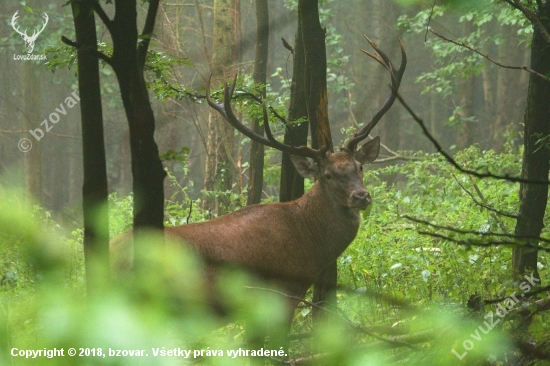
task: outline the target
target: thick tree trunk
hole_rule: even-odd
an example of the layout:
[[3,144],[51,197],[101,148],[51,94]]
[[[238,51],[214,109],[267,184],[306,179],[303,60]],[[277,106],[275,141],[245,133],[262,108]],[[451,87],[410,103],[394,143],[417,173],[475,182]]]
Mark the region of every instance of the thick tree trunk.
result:
[[92,5],[92,0],[83,0],[78,3],[71,2],[74,20],[76,37],[79,48],[77,52],[82,134],[83,154],[83,172],[84,176],[82,189],[83,201],[84,231],[84,246],[86,277],[88,296],[95,296],[103,287],[102,276],[109,275],[109,218],[107,213],[108,193],[101,99],[99,76],[99,66],[97,56],[88,50],[97,49],[96,27]]
[[[524,152],[521,178],[534,181],[548,181],[550,150],[547,139],[550,134],[550,104],[547,99],[550,94],[550,82],[543,80],[531,73],[529,81],[528,99],[524,119]],[[543,227],[543,220],[547,206],[548,184],[522,183],[519,190],[520,208],[515,230],[516,236],[539,236]],[[539,73],[546,75],[550,75],[550,45],[544,38],[539,31],[535,30],[531,47],[531,68]],[[516,275],[520,276],[527,272],[535,272],[535,276],[539,278],[537,270],[537,251],[530,247],[516,247],[513,252],[513,268]],[[543,6],[543,12],[538,14],[541,21],[549,32],[550,30],[550,2],[545,2]]]
[[[307,107],[305,99],[305,53],[302,35],[302,26],[299,13],[296,35],[295,38],[293,72],[290,94],[290,102],[287,121],[291,123],[285,127],[284,143],[288,145],[297,146],[303,146],[307,145],[308,128],[308,123],[294,124],[293,122],[307,117]],[[300,176],[294,167],[291,161],[288,153],[283,152],[282,157],[280,187],[280,202],[290,201],[301,197],[304,193],[304,178]]]
[[[298,26],[295,40],[293,74],[288,119],[290,123],[306,116],[311,126],[312,138],[312,147],[317,148],[323,145],[328,145],[332,150],[332,141],[328,117],[328,109],[326,79],[326,63],[325,32],[320,26],[317,0],[300,0],[298,7]],[[282,158],[280,193],[280,202],[298,199],[304,192],[304,179],[295,171],[288,154],[283,153]],[[328,302],[336,304],[336,262],[321,274],[315,285],[314,302],[318,302],[322,305]],[[307,145],[308,123],[303,123],[299,125],[291,124],[286,127],[284,143],[296,146]],[[321,314],[317,308],[313,308],[314,314],[317,320]]]
[[[163,230],[163,218],[164,202],[163,181],[166,174],[160,161],[158,148],[154,139],[155,125],[155,120],[143,74],[143,68],[147,46],[142,42],[138,52],[137,12],[135,0],[115,1],[115,18],[111,24],[113,43],[113,49],[112,64],[120,86],[121,97],[129,125],[134,199],[134,215],[133,219],[134,231],[134,237],[141,234],[144,229],[152,229]],[[141,255],[145,251],[138,245],[139,241],[135,241],[135,267],[140,267],[139,261],[143,259]],[[148,17],[152,18],[151,29],[154,24],[154,15],[150,13],[155,1],[151,1]]]
[[[325,30],[320,26],[319,17],[318,0],[300,0],[299,5],[299,20],[302,26],[302,34],[305,53],[305,93],[308,119],[310,124],[313,148],[318,148],[322,146],[327,146],[333,151],[331,132],[328,115],[328,104],[326,74],[327,64],[325,42]],[[314,285],[313,302],[323,306],[336,306],[337,265],[335,261],[323,271]],[[313,307],[313,314],[315,321],[325,319],[328,313],[320,311],[318,307]]]
[[[257,23],[254,74],[254,84],[263,84],[262,93],[265,98],[265,89],[267,74],[268,48],[269,32],[269,10],[267,0],[255,0],[256,10],[256,17]],[[251,141],[250,154],[250,174],[248,184],[248,194],[247,205],[260,203],[263,187],[264,149],[264,145],[255,141]],[[257,134],[262,135],[264,130],[260,123],[260,119],[254,119],[252,128]]]
[[302,32],[305,54],[305,92],[307,109],[312,139],[312,148],[318,148],[326,144],[332,151],[332,140],[328,115],[328,104],[326,74],[327,65],[325,41],[325,30],[320,26],[319,17],[318,0],[300,0],[299,5],[300,20],[302,23]]

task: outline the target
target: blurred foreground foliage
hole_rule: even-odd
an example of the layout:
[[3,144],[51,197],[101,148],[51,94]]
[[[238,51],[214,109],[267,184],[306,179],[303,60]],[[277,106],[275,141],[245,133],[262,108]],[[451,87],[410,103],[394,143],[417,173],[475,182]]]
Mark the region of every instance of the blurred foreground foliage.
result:
[[[465,306],[473,297],[498,298],[522,293],[518,283],[511,280],[511,248],[502,246],[466,246],[429,235],[421,235],[419,231],[443,233],[457,240],[480,240],[478,233],[511,233],[516,220],[498,215],[475,204],[465,189],[486,205],[513,213],[517,207],[518,185],[501,181],[475,179],[456,173],[437,155],[418,153],[405,164],[369,170],[365,175],[366,185],[375,200],[372,208],[363,215],[364,222],[356,239],[339,260],[339,308],[328,322],[312,328],[310,306],[302,306],[296,311],[288,353],[292,364],[339,365],[447,365],[463,363],[470,365],[502,365],[522,363],[525,358],[518,350],[517,344],[527,341],[538,348],[548,344],[548,314],[534,311],[532,301],[548,296],[543,293],[521,303],[475,307],[476,311]],[[40,207],[25,207],[19,193],[1,191],[0,207],[0,364],[65,365],[103,364],[108,365],[249,365],[281,362],[269,357],[231,357],[229,350],[260,350],[246,343],[244,328],[245,322],[252,337],[260,335],[269,320],[271,335],[286,331],[282,321],[285,296],[260,289],[262,285],[239,271],[228,269],[219,285],[231,311],[227,318],[220,318],[206,306],[201,262],[178,244],[158,245],[154,237],[147,238],[151,249],[147,256],[147,267],[136,273],[117,276],[106,282],[101,296],[87,300],[84,279],[81,229],[66,234]],[[457,162],[476,170],[515,175],[520,166],[520,154],[513,149],[501,154],[472,147],[456,154]],[[183,203],[168,201],[166,223],[176,225],[205,220],[205,216],[182,188]],[[112,195],[110,205],[111,235],[128,230],[131,220],[132,198]],[[65,357],[28,359],[10,356],[13,350],[64,349]],[[439,225],[472,231],[466,236],[406,220],[404,214]],[[539,254],[539,270],[543,283],[548,283],[548,259],[546,251]],[[109,355],[109,350],[143,350],[147,357],[119,357]],[[191,350],[189,357],[153,355],[174,349]],[[279,351],[274,341],[265,345],[265,349]],[[512,308],[528,309],[527,318]],[[77,356],[67,356],[68,348],[76,348]],[[81,347],[88,356],[79,357]]]

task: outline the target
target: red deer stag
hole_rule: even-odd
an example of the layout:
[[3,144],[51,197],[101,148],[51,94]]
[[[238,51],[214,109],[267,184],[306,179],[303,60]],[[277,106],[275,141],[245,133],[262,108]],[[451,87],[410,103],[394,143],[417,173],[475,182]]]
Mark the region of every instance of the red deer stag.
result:
[[[206,93],[209,105],[223,115],[226,120],[240,132],[252,139],[289,154],[298,172],[305,177],[315,178],[315,184],[304,196],[291,202],[252,205],[227,215],[205,222],[165,228],[166,234],[192,247],[208,265],[208,278],[214,279],[217,265],[226,263],[235,264],[261,277],[275,282],[290,297],[290,310],[294,310],[297,304],[325,267],[334,262],[355,238],[360,224],[359,210],[365,210],[371,202],[371,196],[363,185],[363,164],[375,160],[379,152],[379,137],[374,138],[357,150],[358,143],[366,138],[375,125],[394,103],[406,65],[406,54],[401,40],[401,66],[396,70],[387,56],[371,41],[367,39],[377,53],[364,52],[385,67],[391,75],[392,91],[381,108],[367,125],[359,130],[339,152],[331,152],[325,147],[316,150],[305,146],[296,147],[283,144],[274,138],[269,127],[266,109],[264,104],[264,124],[267,138],[254,132],[239,121],[234,114],[230,106],[236,80],[230,85],[225,85],[223,103],[218,104],[211,99],[209,84]],[[120,251],[124,245],[131,241],[131,231],[115,238],[111,244],[112,251]]]

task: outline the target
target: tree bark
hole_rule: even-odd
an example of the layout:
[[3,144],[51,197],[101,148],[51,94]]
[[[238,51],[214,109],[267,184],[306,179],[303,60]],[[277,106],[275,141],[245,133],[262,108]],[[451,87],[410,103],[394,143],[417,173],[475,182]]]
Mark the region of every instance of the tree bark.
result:
[[[204,185],[206,191],[231,192],[234,176],[234,136],[235,130],[215,111],[211,109],[208,124],[207,158]],[[225,82],[227,78],[232,77],[234,73],[234,69],[238,56],[238,47],[237,36],[240,0],[214,0],[213,50],[211,68],[212,84],[216,86],[220,83]],[[203,209],[216,213],[220,213],[230,207],[230,199],[222,194],[218,199],[218,204],[211,196],[206,196],[203,202]]]
[[[26,197],[27,203],[34,204],[42,204],[43,179],[42,172],[42,142],[32,139],[32,150],[25,152],[24,159]],[[41,116],[40,105],[41,96],[40,79],[34,73],[37,67],[34,63],[28,62],[24,62],[23,69],[24,87],[23,92],[25,108],[24,121],[25,131],[37,129],[36,122],[40,120]]]
[[301,0],[299,3],[299,16],[302,23],[302,32],[305,54],[305,93],[308,117],[310,125],[312,140],[312,148],[318,148],[324,145],[328,146],[332,152],[332,140],[328,115],[328,106],[326,74],[327,64],[325,42],[325,31],[320,24],[319,17],[318,0]]
[[[314,149],[322,146],[326,146],[333,150],[331,133],[328,115],[328,104],[326,74],[327,64],[325,42],[325,30],[320,26],[318,0],[300,0],[298,5],[299,9],[299,20],[302,26],[302,38],[305,54],[305,85],[304,92],[306,100],[307,112],[312,138],[311,144]],[[335,262],[322,271],[314,286],[313,302],[321,306],[336,306],[337,263]],[[313,317],[316,322],[327,318],[327,312],[322,311],[317,307],[313,307]]]
[[[266,92],[265,87],[267,80],[268,44],[269,36],[269,10],[267,0],[255,0],[256,10],[256,18],[257,22],[256,35],[255,63],[254,66],[254,84],[263,84],[262,91],[262,95],[265,99]],[[250,149],[250,174],[248,184],[248,194],[247,205],[260,203],[263,187],[264,149],[264,145],[253,140]],[[254,119],[252,128],[255,133],[263,136],[264,128],[260,124],[260,119]]]
[[[113,42],[113,53],[111,62],[119,83],[121,96],[129,126],[133,181],[134,203],[133,232],[135,237],[140,235],[143,230],[150,229],[163,230],[164,206],[163,180],[166,175],[159,157],[159,151],[154,138],[155,126],[155,120],[144,78],[143,69],[150,38],[154,27],[155,18],[158,7],[158,0],[151,0],[144,30],[145,38],[138,43],[136,0],[116,0],[115,5],[115,18],[110,24]],[[145,248],[140,247],[140,241],[134,240],[135,256],[134,268],[139,268]]]
[[83,203],[84,233],[84,245],[86,280],[88,296],[96,296],[104,286],[103,276],[109,276],[109,217],[107,212],[108,196],[108,191],[101,97],[99,75],[99,66],[97,56],[88,50],[97,50],[96,26],[92,4],[92,0],[83,0],[71,3],[74,20],[76,39],[79,46],[77,51],[82,135],[83,157],[83,172],[84,176],[82,189]]
[[210,110],[207,126],[207,134],[206,157],[205,166],[204,189],[207,193],[204,197],[202,203],[202,210],[212,213],[217,212],[216,205],[216,199],[208,194],[210,192],[214,192],[216,188],[216,178],[217,156],[218,142],[216,125],[220,123],[219,119],[222,117]]
[[[326,64],[325,31],[320,26],[317,0],[300,0],[298,4],[298,24],[295,41],[293,73],[288,120],[291,124],[287,125],[283,143],[295,146],[307,145],[308,123],[294,124],[291,122],[307,117],[312,132],[312,147],[317,148],[323,145],[328,145],[332,151],[332,141],[328,117],[328,109],[326,79]],[[304,194],[304,180],[297,172],[293,166],[287,153],[283,153],[282,158],[280,190],[280,202],[297,199]],[[318,302],[322,305],[328,302],[336,304],[336,275],[337,271],[336,262],[322,272],[315,285],[314,297],[313,301]],[[314,318],[318,320],[321,313],[314,307]]]
[[[307,118],[307,107],[305,99],[305,53],[302,35],[302,26],[299,13],[295,41],[294,52],[293,73],[290,94],[290,101],[287,121],[290,123],[285,127],[284,143],[288,145],[297,146],[303,146],[307,145],[308,129],[309,125],[306,121],[300,124],[293,123],[298,120]],[[282,157],[280,187],[280,201],[285,202],[300,198],[304,193],[304,178],[298,174],[291,161],[288,153],[283,152]]]
[[[529,80],[528,99],[524,119],[524,149],[521,178],[533,181],[548,181],[550,150],[548,139],[550,135],[550,104],[547,99],[550,94],[550,82],[543,80],[531,73]],[[539,236],[543,227],[543,220],[547,205],[548,191],[548,184],[521,183],[519,192],[520,202],[520,208],[515,230],[516,236]],[[531,48],[531,59],[530,68],[544,75],[550,75],[550,45],[535,27]],[[534,272],[536,277],[539,278],[537,267],[537,251],[531,247],[515,247],[513,253],[513,267],[515,274],[519,277],[527,272]],[[537,15],[546,30],[550,31],[550,2],[545,2]]]

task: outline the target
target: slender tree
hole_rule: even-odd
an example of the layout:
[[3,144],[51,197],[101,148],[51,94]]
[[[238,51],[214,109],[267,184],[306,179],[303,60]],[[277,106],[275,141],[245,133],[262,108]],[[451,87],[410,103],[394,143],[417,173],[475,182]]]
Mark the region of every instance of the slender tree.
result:
[[[35,73],[37,66],[34,62],[26,62],[23,66],[23,92],[25,108],[23,117],[25,122],[24,125],[26,131],[33,130],[36,128],[35,123],[40,120],[41,115],[40,106],[41,92],[40,79]],[[26,195],[27,201],[36,204],[42,204],[42,144],[36,142],[30,151],[26,152],[24,158]]]
[[[211,67],[212,82],[214,85],[223,82],[235,72],[234,68],[238,58],[238,32],[240,0],[214,0],[213,49]],[[208,122],[208,135],[206,165],[204,185],[206,191],[213,191],[217,188],[222,191],[231,191],[235,167],[234,158],[234,130],[222,118],[217,112],[211,110]],[[203,209],[218,213],[219,207],[218,202],[225,209],[229,208],[230,202],[222,196],[220,202],[208,196],[203,200]]]
[[102,287],[102,276],[109,273],[109,218],[105,211],[108,199],[108,192],[102,109],[99,75],[99,61],[95,52],[90,51],[97,49],[96,25],[94,16],[92,0],[76,0],[71,2],[74,21],[77,47],[78,76],[79,85],[82,134],[83,164],[83,172],[84,176],[82,189],[84,225],[84,247],[87,289],[89,296],[97,293]]
[[[471,76],[467,77],[463,77],[459,81],[458,91],[459,95],[459,104],[462,108],[460,116],[457,116],[457,120],[462,120],[462,122],[458,128],[457,140],[456,142],[459,148],[463,149],[470,146],[474,143],[475,139],[473,124],[468,118],[474,116],[475,112],[474,107],[474,100],[473,96],[475,91],[475,78]],[[472,24],[468,22],[463,22],[463,30],[464,34],[469,34],[473,32],[473,28]]]
[[[261,94],[264,98],[266,94],[265,88],[267,76],[268,47],[269,33],[269,10],[267,0],[255,0],[257,28],[256,26],[256,41],[254,71],[254,83],[263,86]],[[250,175],[248,185],[248,192],[247,205],[259,203],[261,199],[263,184],[264,152],[264,145],[255,141],[251,141],[250,154]],[[257,117],[253,122],[253,129],[256,134],[263,135],[263,126],[260,125],[260,121]]]

